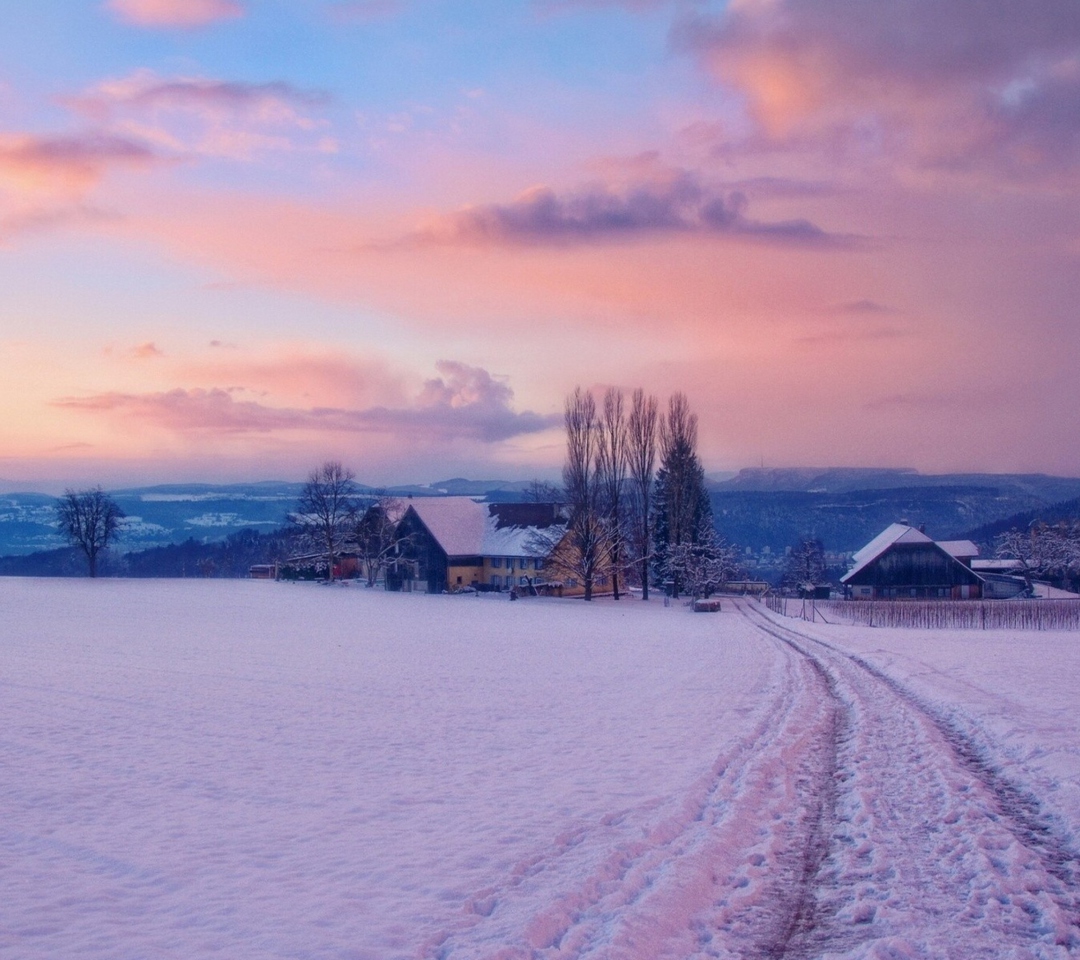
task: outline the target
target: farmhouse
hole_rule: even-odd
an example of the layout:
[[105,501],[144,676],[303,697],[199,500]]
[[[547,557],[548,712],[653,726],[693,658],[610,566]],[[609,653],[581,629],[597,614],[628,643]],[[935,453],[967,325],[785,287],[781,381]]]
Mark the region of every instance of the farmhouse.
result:
[[428,592],[455,592],[468,588],[488,590],[518,589],[528,591],[547,586],[544,574],[545,558],[561,533],[563,521],[560,505],[553,503],[523,503],[485,504],[466,497],[435,497],[410,500],[396,531],[402,549],[385,577],[388,590],[424,589]]
[[977,599],[983,596],[983,579],[971,569],[972,559],[978,555],[978,548],[969,541],[935,542],[920,529],[895,522],[854,555],[852,568],[841,579],[849,599]]

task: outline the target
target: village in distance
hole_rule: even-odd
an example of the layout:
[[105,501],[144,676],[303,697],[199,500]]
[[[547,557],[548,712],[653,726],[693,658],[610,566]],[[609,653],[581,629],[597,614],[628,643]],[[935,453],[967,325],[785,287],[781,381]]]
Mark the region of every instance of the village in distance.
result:
[[371,587],[432,593],[501,592],[519,596],[649,596],[650,586],[671,597],[705,598],[717,593],[770,594],[822,599],[962,600],[1076,596],[1080,574],[1080,479],[1014,474],[925,475],[913,470],[861,468],[807,469],[749,468],[734,474],[706,475],[696,450],[697,418],[681,393],[662,411],[655,398],[610,389],[601,401],[580,390],[566,400],[567,458],[560,480],[476,481],[461,479],[377,489],[363,484],[346,464],[330,460],[310,472],[305,482],[167,485],[105,492],[101,487],[67,491],[61,498],[17,491],[0,495],[0,575],[254,578],[361,581]]

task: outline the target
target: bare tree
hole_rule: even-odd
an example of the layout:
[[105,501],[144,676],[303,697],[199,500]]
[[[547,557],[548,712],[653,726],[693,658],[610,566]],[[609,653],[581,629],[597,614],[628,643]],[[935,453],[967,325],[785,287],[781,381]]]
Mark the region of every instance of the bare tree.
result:
[[409,538],[398,535],[398,524],[406,508],[402,499],[381,493],[359,518],[355,526],[354,535],[368,585],[373,587],[389,562]]
[[605,552],[612,579],[613,599],[620,600],[619,575],[625,556],[626,525],[625,494],[628,463],[628,440],[626,419],[624,413],[624,398],[621,390],[611,387],[605,392],[603,413],[598,422],[597,437],[597,468],[599,489],[600,511],[606,536]]
[[678,577],[686,591],[691,593],[694,598],[709,597],[740,572],[738,550],[716,534],[714,530],[710,529],[704,532],[696,542],[685,541],[672,547],[668,556],[668,568]]
[[529,483],[523,495],[524,501],[532,503],[561,503],[564,499],[564,494],[561,488],[554,484],[534,477]]
[[824,548],[821,540],[810,536],[805,536],[797,544],[792,547],[786,563],[782,581],[783,586],[797,592],[818,586],[825,579],[826,567]]
[[592,395],[578,387],[565,402],[565,423],[567,439],[567,457],[563,471],[563,484],[569,513],[568,530],[550,559],[552,567],[582,580],[585,600],[592,600],[594,581],[603,564],[605,535],[599,512],[600,482],[597,468],[599,427],[595,401]]
[[326,551],[328,566],[328,580],[334,581],[335,560],[345,536],[354,526],[358,505],[354,473],[337,461],[327,461],[320,467],[311,471],[298,499],[296,509],[288,518],[291,523],[315,540]]
[[58,500],[56,508],[58,525],[61,533],[73,547],[78,547],[87,558],[89,577],[97,577],[98,555],[119,537],[120,522],[125,515],[113,499],[99,486],[81,491],[65,490],[64,496]]
[[652,527],[651,500],[656,459],[656,447],[658,404],[655,396],[646,396],[643,390],[639,388],[633,392],[627,427],[628,468],[632,482],[634,515],[634,541],[639,565],[643,600],[649,600],[649,565],[651,558]]
[[1064,522],[1054,525],[1043,522],[1033,522],[1027,530],[1021,531],[1014,528],[996,539],[996,556],[1014,559],[1019,562],[1019,572],[1030,589],[1034,578],[1051,579],[1056,578],[1065,583],[1080,576],[1080,522]]

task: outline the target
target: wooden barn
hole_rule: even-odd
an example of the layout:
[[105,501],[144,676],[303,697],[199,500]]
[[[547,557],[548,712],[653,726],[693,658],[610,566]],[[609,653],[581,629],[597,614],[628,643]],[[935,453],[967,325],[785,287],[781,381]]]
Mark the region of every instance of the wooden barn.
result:
[[886,599],[976,599],[982,597],[983,580],[969,565],[979,550],[969,541],[936,542],[920,530],[905,524],[894,523],[853,556],[854,565],[842,579],[847,598],[859,600]]

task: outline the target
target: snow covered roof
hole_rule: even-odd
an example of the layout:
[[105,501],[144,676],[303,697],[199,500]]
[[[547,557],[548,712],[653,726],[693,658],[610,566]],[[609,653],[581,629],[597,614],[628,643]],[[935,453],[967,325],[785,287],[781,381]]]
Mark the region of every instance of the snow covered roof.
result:
[[971,565],[973,570],[977,572],[984,571],[993,572],[998,571],[1019,570],[1023,568],[1023,562],[1017,559],[1005,558],[994,558],[996,559],[973,560]]
[[934,541],[920,530],[904,524],[894,523],[853,555],[854,566],[841,578],[841,582],[846,582],[874,561],[893,545],[901,543],[933,543]]
[[955,541],[937,541],[939,546],[956,559],[969,559],[979,556],[979,547],[970,540],[957,540]]
[[1075,599],[1080,598],[1080,595],[1053,586],[1048,583],[1040,582],[1034,582],[1032,586],[1035,597],[1041,599]]
[[479,552],[482,556],[531,557],[547,552],[536,548],[536,528],[529,526],[522,526],[495,528],[495,518],[490,518],[489,527],[486,532],[482,548]]
[[488,516],[488,507],[469,497],[423,497],[409,501],[409,507],[414,510],[424,524],[448,555],[472,555],[481,553]]
[[876,557],[882,552],[884,548],[898,542],[932,542],[928,536],[915,528],[902,523],[893,523],[852,556],[855,563],[860,563],[868,557]]
[[530,557],[538,555],[536,549],[529,549],[535,539],[536,527],[523,525],[499,525],[499,518],[492,509],[493,505],[479,502],[469,497],[415,498],[408,503],[449,556],[477,556]]

